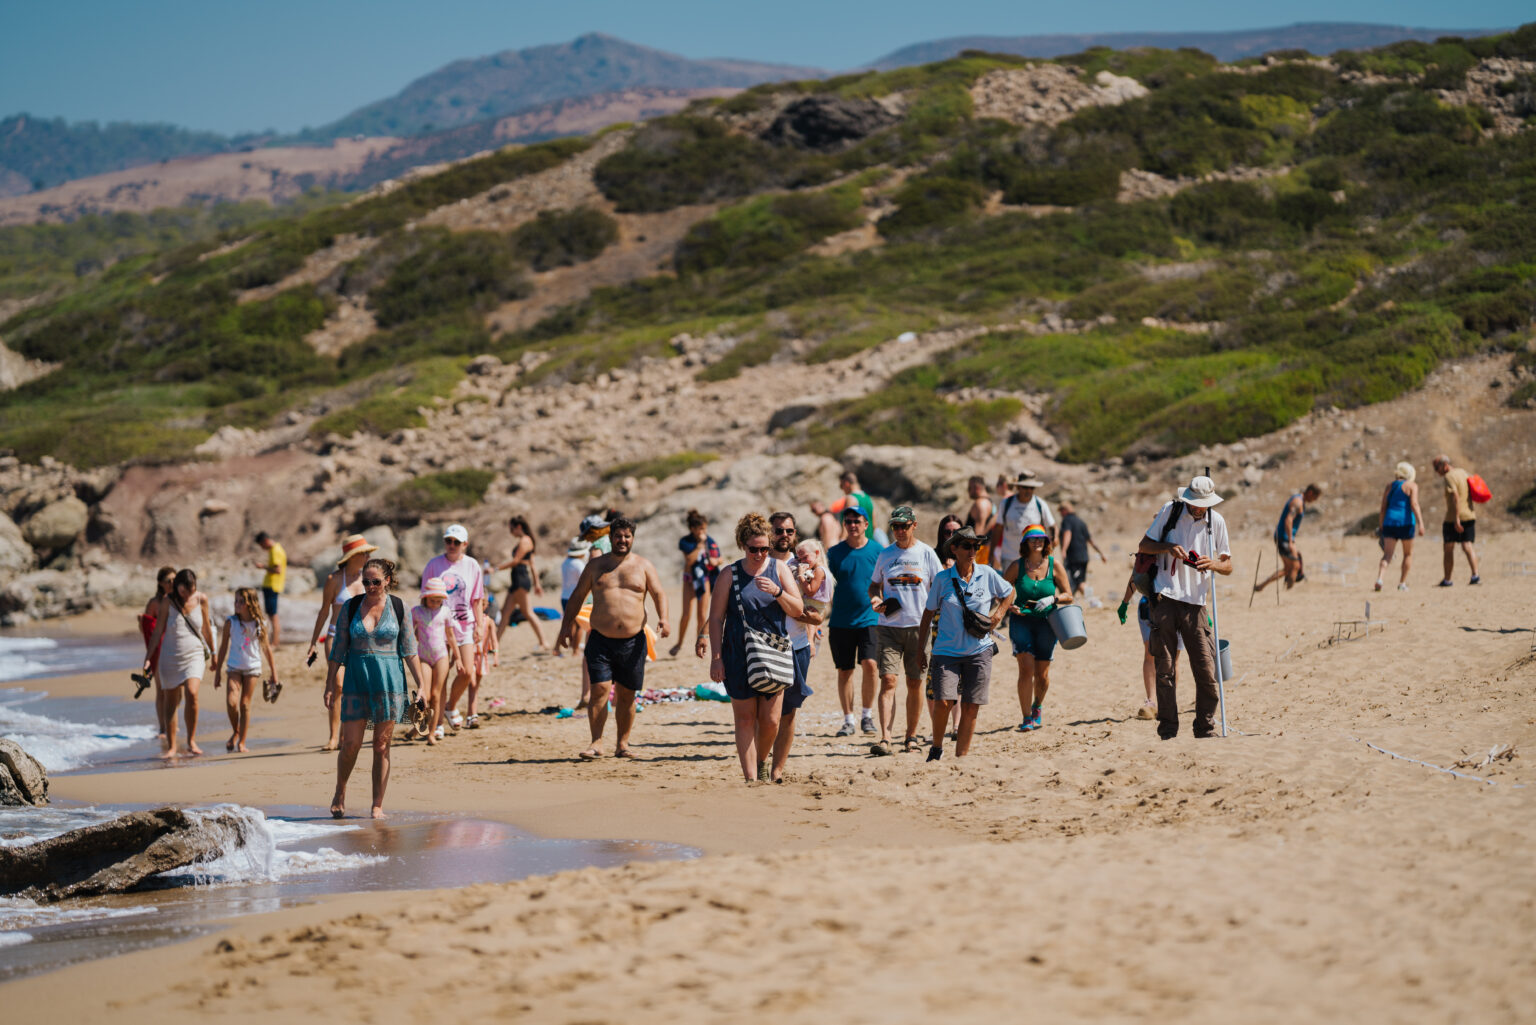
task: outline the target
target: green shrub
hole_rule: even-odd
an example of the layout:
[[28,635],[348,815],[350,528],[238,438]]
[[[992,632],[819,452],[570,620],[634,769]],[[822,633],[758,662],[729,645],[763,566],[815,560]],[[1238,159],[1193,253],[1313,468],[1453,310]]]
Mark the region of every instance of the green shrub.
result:
[[382,435],[403,428],[424,426],[425,422],[420,409],[451,393],[463,377],[463,360],[446,357],[436,357],[419,361],[402,368],[382,371],[361,382],[357,390],[349,390],[348,398],[353,400],[351,404],[319,419],[310,428],[311,436],[319,438],[331,433],[347,436],[359,431]]
[[719,459],[718,454],[693,451],[683,451],[666,456],[615,465],[604,472],[602,476],[605,481],[619,480],[626,477],[651,478],[660,481],[693,468]]
[[966,450],[988,439],[1020,413],[1023,404],[1013,399],[951,403],[928,389],[907,385],[894,385],[862,398],[829,404],[808,421],[800,450],[835,458],[853,444],[921,446]]
[[831,234],[853,228],[862,223],[860,191],[851,185],[818,192],[760,197],[726,208],[711,218],[694,225],[676,249],[675,264],[680,273],[698,272],[714,267],[737,266],[760,267],[783,260]]
[[462,469],[422,475],[392,488],[383,498],[380,504],[399,519],[419,519],[424,516],[445,511],[468,509],[480,504],[495,475],[492,471],[480,469]]
[[626,148],[602,160],[594,170],[594,181],[620,212],[659,212],[681,205],[732,199],[772,187],[815,183],[831,176],[830,166],[813,167],[819,159],[771,146],[755,138],[732,134],[717,120],[695,117],[675,116],[653,120],[637,132]]
[[415,232],[415,251],[397,264],[382,285],[369,295],[379,325],[385,327],[468,309],[485,311],[504,301],[528,295],[532,290],[522,275],[513,245],[506,237],[488,232],[461,232],[422,229]]
[[566,211],[540,211],[535,219],[521,226],[513,232],[512,241],[515,253],[538,271],[546,271],[561,266],[570,266],[591,260],[619,239],[617,222],[599,210],[584,207]]
[[899,208],[896,212],[880,220],[877,225],[881,233],[888,236],[898,236],[957,223],[982,205],[986,197],[984,189],[974,182],[938,176],[914,178],[902,186],[893,197]]

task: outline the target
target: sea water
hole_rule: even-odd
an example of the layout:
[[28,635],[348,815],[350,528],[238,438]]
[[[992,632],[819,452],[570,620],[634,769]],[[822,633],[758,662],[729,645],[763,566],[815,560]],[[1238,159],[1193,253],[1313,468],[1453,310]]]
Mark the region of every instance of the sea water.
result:
[[[495,821],[399,813],[386,820],[335,820],[304,808],[259,809],[221,805],[188,810],[194,815],[239,817],[248,843],[238,847],[234,830],[226,830],[222,853],[213,860],[154,876],[143,892],[71,900],[50,905],[19,898],[0,898],[0,981],[214,932],[220,922],[244,915],[267,912],[333,894],[459,887],[585,867],[611,867],[634,861],[683,859],[698,856],[696,848],[640,841],[568,840],[540,838]],[[15,846],[113,817],[125,809],[27,809],[32,836],[11,832],[5,843]]]

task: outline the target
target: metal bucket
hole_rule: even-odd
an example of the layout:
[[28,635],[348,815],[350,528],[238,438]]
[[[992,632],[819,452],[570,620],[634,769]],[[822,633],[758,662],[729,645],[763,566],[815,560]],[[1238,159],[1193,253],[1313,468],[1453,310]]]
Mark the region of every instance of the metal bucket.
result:
[[1084,623],[1082,608],[1076,604],[1058,606],[1048,617],[1049,623],[1061,646],[1068,650],[1076,649],[1086,643],[1087,638]]
[[1230,682],[1233,678],[1233,671],[1231,657],[1230,643],[1225,638],[1218,641],[1218,653],[1220,677],[1223,682]]

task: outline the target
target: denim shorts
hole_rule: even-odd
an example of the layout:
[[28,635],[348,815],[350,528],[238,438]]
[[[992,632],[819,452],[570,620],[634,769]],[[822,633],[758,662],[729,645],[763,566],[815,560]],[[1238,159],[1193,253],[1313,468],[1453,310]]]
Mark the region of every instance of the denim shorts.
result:
[[1030,654],[1038,661],[1051,661],[1058,639],[1045,616],[1021,616],[1013,613],[1010,620],[1009,635],[1015,655]]

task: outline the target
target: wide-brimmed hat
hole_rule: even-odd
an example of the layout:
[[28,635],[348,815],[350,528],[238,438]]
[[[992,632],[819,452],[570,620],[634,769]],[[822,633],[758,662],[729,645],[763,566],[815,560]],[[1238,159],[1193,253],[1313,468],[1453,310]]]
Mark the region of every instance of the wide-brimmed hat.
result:
[[445,540],[448,539],[456,540],[462,543],[468,543],[468,535],[467,530],[462,524],[451,524],[445,528],[442,535]]
[[580,557],[589,554],[592,547],[590,543],[577,537],[569,543],[566,552],[566,557]]
[[423,600],[430,597],[440,597],[446,599],[448,595],[447,586],[441,577],[434,576],[423,581],[421,596]]
[[1045,482],[1037,477],[1032,470],[1024,469],[1019,471],[1011,485],[1013,487],[1027,487],[1036,488],[1044,486]]
[[336,562],[339,570],[352,558],[359,554],[365,554],[377,551],[378,547],[370,543],[367,538],[360,534],[349,535],[343,542],[340,559]]
[[1213,481],[1208,476],[1197,476],[1191,480],[1188,486],[1176,492],[1175,499],[1189,506],[1205,508],[1212,507],[1225,500],[1216,493]]
[[969,524],[964,526],[949,536],[946,542],[952,549],[957,543],[964,542],[974,543],[977,547],[984,543]]

